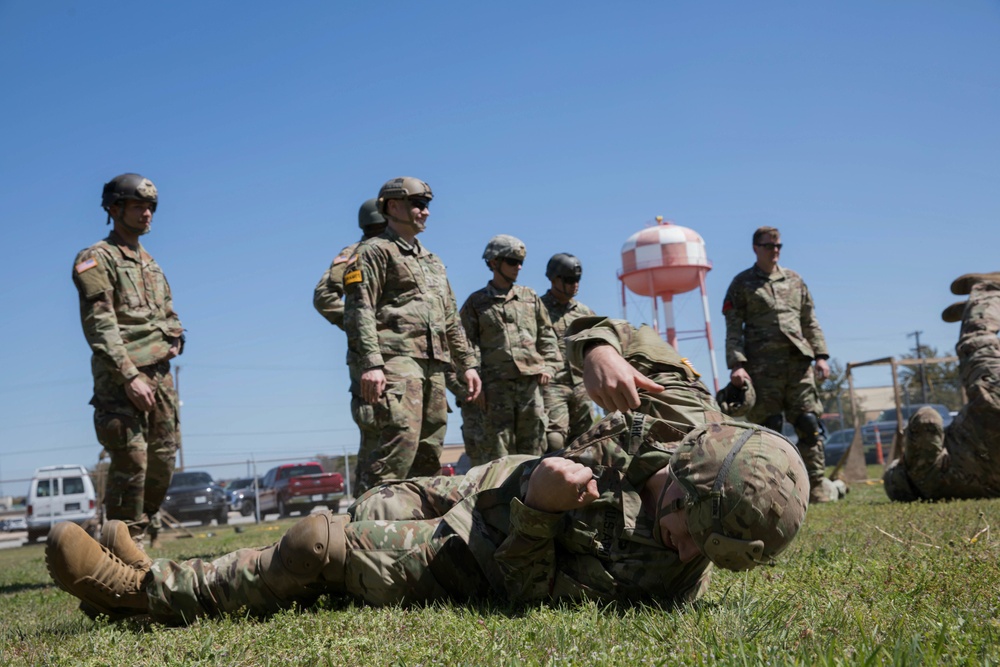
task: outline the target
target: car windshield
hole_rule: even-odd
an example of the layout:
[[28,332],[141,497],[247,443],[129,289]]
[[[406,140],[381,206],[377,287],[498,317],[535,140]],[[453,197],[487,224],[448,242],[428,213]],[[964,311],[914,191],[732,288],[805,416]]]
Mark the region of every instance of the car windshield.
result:
[[175,473],[173,478],[170,484],[170,488],[176,488],[189,486],[206,485],[212,484],[212,478],[208,473],[202,472],[183,472],[179,473]]
[[230,483],[228,487],[231,490],[236,490],[246,488],[252,486],[254,480],[251,478],[245,478],[241,479],[238,479]]

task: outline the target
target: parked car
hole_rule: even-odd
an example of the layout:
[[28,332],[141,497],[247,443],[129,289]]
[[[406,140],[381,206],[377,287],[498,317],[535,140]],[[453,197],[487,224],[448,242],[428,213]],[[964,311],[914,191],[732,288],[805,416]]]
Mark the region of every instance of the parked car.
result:
[[231,511],[238,511],[243,516],[249,516],[254,513],[256,498],[256,490],[260,485],[260,478],[247,477],[234,480],[226,486],[226,491]]
[[58,522],[69,521],[82,525],[96,518],[96,493],[90,476],[85,467],[78,465],[56,465],[40,467],[36,470],[30,484],[26,504],[26,517],[27,541],[31,543],[46,535],[53,524]]
[[264,475],[258,492],[261,516],[276,512],[282,517],[287,517],[293,512],[299,512],[304,516],[309,514],[315,506],[323,505],[333,512],[339,511],[340,500],[345,496],[343,476],[339,473],[325,473],[318,462],[301,463],[281,465],[271,469]]
[[829,466],[836,465],[850,446],[853,440],[855,432],[855,428],[848,428],[836,431],[829,435],[824,444],[825,456],[826,464]]
[[189,472],[175,472],[161,507],[178,521],[197,521],[208,525],[214,519],[220,525],[227,524],[229,507],[225,492],[212,478],[208,472],[193,471]]
[[10,532],[27,531],[27,525],[25,517],[14,517],[0,520],[0,529],[4,532]]

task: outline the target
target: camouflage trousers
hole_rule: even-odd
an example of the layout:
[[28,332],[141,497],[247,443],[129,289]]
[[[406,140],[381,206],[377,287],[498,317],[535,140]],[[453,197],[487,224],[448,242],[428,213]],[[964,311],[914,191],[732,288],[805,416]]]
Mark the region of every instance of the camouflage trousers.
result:
[[573,385],[551,382],[542,388],[543,401],[548,421],[546,436],[548,452],[554,452],[567,446],[593,426],[595,419],[591,401],[583,384]]
[[98,364],[94,364],[94,395],[91,403],[95,408],[94,421],[97,440],[109,454],[110,459],[104,493],[105,518],[125,521],[134,536],[148,531],[155,537],[159,527],[158,512],[173,474],[179,440],[178,401],[168,361],[163,362],[139,369],[143,379],[154,391],[154,406],[147,414],[137,409],[127,397],[123,386],[112,377],[111,373]]
[[[797,349],[790,348],[783,354],[776,354],[763,359],[751,359],[747,365],[747,371],[751,377],[756,395],[756,403],[747,416],[747,421],[768,426],[780,431],[780,424],[775,424],[776,418],[782,415],[795,429],[798,436],[798,447],[811,479],[823,478],[825,471],[825,462],[821,416],[822,408],[814,378],[812,359],[800,353]],[[820,430],[803,428],[804,424],[803,417],[811,414]]]
[[487,461],[513,454],[538,456],[545,452],[547,447],[545,436],[547,425],[540,385],[536,375],[512,379],[484,379],[486,408],[483,418],[483,429],[484,439],[480,450],[481,460]]
[[927,416],[918,411],[911,419],[904,436],[902,460],[893,464],[905,466],[907,475],[922,497],[930,499],[949,498],[985,498],[1000,497],[1000,339],[996,336],[1000,330],[1000,283],[980,283],[973,288],[964,312],[960,335],[956,350],[959,359],[961,380],[969,401],[942,433],[936,428],[927,428]]
[[387,383],[384,395],[374,404],[365,403],[357,396],[352,402],[352,413],[361,430],[361,437],[355,494],[359,494],[383,482],[437,474],[441,467],[440,456],[447,425],[448,406],[446,397],[444,373],[447,367],[436,361],[400,356],[386,357],[383,369]]
[[484,420],[485,416],[481,408],[477,405],[464,401],[459,403],[462,419],[462,424],[461,428],[465,450],[469,457],[472,466],[483,465],[491,460],[490,451],[484,450],[484,445],[487,441]]
[[[362,495],[349,510],[352,520],[343,527],[347,544],[343,583],[331,584],[318,575],[278,592],[264,583],[260,556],[277,546],[236,550],[210,562],[200,559],[177,562],[159,558],[153,562],[151,580],[146,589],[153,619],[166,623],[185,624],[201,617],[239,611],[257,615],[271,613],[298,604],[306,607],[323,594],[348,595],[374,605],[401,604],[448,599],[465,600],[490,594],[491,588],[467,545],[444,519],[451,511],[467,511],[459,502],[480,490],[499,486],[526,457],[512,457],[470,470],[466,476],[421,478],[385,484]],[[322,511],[321,515],[332,521],[332,514]]]

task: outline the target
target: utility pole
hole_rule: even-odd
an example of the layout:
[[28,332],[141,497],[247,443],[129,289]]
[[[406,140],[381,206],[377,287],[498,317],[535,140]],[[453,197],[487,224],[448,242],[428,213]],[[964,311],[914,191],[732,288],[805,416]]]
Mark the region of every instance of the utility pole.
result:
[[182,444],[181,425],[183,423],[181,419],[181,410],[182,402],[181,398],[179,377],[182,366],[178,364],[173,367],[174,377],[175,392],[178,398],[177,413],[177,424],[178,426],[176,435],[177,439],[179,459],[179,471],[185,471],[183,448]]
[[923,361],[922,348],[920,344],[920,335],[924,332],[920,331],[916,331],[906,335],[909,337],[915,337],[917,358],[921,361],[919,368],[922,394],[922,402],[925,404],[929,403],[925,369]]

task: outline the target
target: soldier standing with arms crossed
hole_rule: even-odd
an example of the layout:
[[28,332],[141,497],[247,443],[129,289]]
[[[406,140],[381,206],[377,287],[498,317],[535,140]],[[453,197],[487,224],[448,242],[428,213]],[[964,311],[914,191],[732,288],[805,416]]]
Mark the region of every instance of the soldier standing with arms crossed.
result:
[[[385,218],[379,213],[377,200],[373,198],[363,202],[358,213],[358,222],[363,234],[362,239],[342,249],[315,287],[313,304],[317,311],[328,321],[342,330],[344,329],[344,275],[359,245],[365,240],[383,234],[387,225]],[[378,431],[373,419],[373,412],[361,398],[359,356],[357,351],[349,347],[347,354],[347,364],[349,369],[352,417],[359,428],[361,435],[357,459],[359,463],[369,459],[378,443]],[[360,470],[356,466],[352,492],[358,495],[360,486]]]
[[350,351],[357,351],[360,374],[360,412],[370,411],[376,437],[367,460],[359,461],[359,493],[381,482],[437,473],[440,468],[440,455],[447,424],[447,404],[444,375],[451,364],[466,383],[471,401],[479,396],[481,385],[473,355],[458,317],[456,302],[442,262],[419,243],[416,236],[425,230],[433,194],[428,184],[413,177],[390,179],[380,190],[377,206],[389,225],[383,234],[363,242],[350,260],[344,279],[346,294],[345,323]]
[[122,520],[130,535],[140,547],[147,530],[155,543],[158,526],[153,523],[172,477],[178,445],[178,402],[168,361],[183,352],[183,327],[173,308],[171,292],[162,270],[139,242],[139,237],[149,232],[158,201],[157,189],[150,180],[132,172],[117,176],[103,186],[102,205],[114,227],[107,238],[80,252],[74,261],[73,280],[79,294],[82,327],[92,353],[94,423],[97,439],[110,456],[104,499],[106,520]]
[[726,355],[733,385],[739,388],[752,381],[756,395],[756,402],[746,419],[781,432],[785,416],[798,433],[798,447],[809,472],[810,482],[810,502],[826,502],[836,499],[824,485],[825,465],[823,446],[824,428],[820,419],[822,409],[813,372],[822,381],[829,377],[828,355],[825,339],[815,314],[813,299],[801,277],[795,272],[778,265],[782,245],[777,228],[764,226],[757,229],[753,234],[754,266],[734,277],[724,300],[723,311],[726,321]]
[[548,451],[553,452],[563,448],[588,430],[595,422],[590,400],[582,383],[575,382],[566,355],[564,339],[568,328],[578,318],[595,314],[591,309],[574,298],[578,292],[582,273],[582,266],[578,258],[568,253],[557,253],[550,258],[546,268],[546,276],[550,281],[550,288],[541,298],[549,316],[561,352],[565,361],[549,383],[543,387],[543,399],[548,421],[546,436]]
[[486,440],[478,452],[480,460],[472,459],[474,466],[511,454],[541,455],[546,449],[546,422],[541,387],[547,384],[563,363],[548,315],[539,297],[531,288],[515,285],[526,254],[526,248],[518,238],[501,234],[490,239],[482,256],[493,275],[486,287],[471,294],[461,309],[461,318],[470,342],[480,359],[484,388],[479,404],[484,410],[483,429]]

